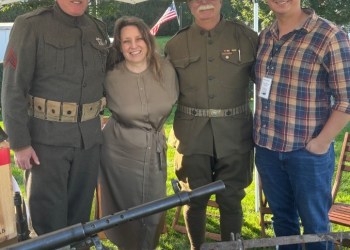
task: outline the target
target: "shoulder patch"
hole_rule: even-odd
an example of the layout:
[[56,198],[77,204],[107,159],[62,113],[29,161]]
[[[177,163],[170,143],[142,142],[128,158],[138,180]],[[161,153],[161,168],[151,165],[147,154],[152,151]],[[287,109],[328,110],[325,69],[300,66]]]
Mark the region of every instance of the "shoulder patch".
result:
[[52,10],[53,10],[53,6],[48,6],[50,7],[42,7],[30,12],[23,15],[26,18],[28,18],[40,15],[43,13],[48,12]]

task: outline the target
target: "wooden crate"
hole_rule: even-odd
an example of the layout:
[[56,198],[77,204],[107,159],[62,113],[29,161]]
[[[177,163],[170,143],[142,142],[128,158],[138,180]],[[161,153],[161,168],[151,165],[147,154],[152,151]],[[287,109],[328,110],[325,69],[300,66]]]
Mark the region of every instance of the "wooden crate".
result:
[[13,193],[11,173],[10,166],[10,152],[7,143],[0,143],[0,243],[11,240],[17,236],[16,223],[15,213],[15,209],[13,197]]

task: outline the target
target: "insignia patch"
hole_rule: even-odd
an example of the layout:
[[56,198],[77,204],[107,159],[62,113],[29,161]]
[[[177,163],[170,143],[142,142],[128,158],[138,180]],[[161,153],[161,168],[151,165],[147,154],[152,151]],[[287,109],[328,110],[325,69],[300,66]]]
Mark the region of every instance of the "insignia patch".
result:
[[107,41],[105,40],[100,39],[102,38],[96,37],[96,39],[97,43],[101,46],[107,45]]
[[240,49],[224,49],[221,53],[223,57],[224,55],[225,59],[229,59],[233,54],[234,52],[237,53],[238,53],[239,61],[241,60]]
[[13,49],[14,48],[9,48],[9,50],[6,56],[5,60],[4,67],[10,66],[14,69],[16,69],[17,63],[17,58],[15,53]]

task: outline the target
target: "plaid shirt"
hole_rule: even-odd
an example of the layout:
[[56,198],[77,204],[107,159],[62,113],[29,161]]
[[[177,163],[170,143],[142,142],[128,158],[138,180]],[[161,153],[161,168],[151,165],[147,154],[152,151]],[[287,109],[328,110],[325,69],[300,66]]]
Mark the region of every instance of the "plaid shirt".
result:
[[[350,46],[347,34],[330,22],[317,16],[313,10],[309,9],[303,10],[310,15],[306,22],[301,28],[289,33],[278,39],[278,29],[276,21],[268,28],[263,31],[260,35],[259,47],[255,69],[257,87],[254,140],[257,145],[276,151],[285,152],[296,150],[305,147],[308,142],[319,134],[333,110],[350,113]],[[267,76],[273,79],[268,99],[259,97],[262,79]]]

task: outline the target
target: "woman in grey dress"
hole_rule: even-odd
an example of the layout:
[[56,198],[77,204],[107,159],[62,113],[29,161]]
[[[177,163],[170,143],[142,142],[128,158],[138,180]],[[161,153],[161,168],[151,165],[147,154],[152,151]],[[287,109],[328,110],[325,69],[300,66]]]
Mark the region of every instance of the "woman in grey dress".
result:
[[[178,96],[178,86],[175,71],[169,62],[158,54],[155,49],[155,39],[149,32],[147,25],[140,19],[133,17],[122,17],[116,21],[114,32],[114,40],[111,52],[109,69],[107,73],[105,87],[108,107],[113,114],[103,130],[104,142],[102,148],[100,177],[102,217],[107,215],[154,200],[165,197],[167,172],[166,153],[167,149],[163,126]],[[127,223],[106,231],[107,237],[121,249],[131,250],[144,249],[155,249],[158,243],[164,220],[164,212],[148,217]]]

